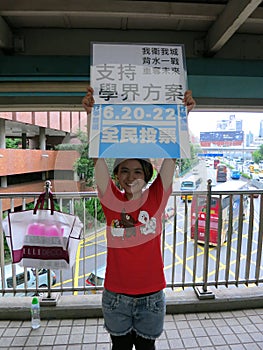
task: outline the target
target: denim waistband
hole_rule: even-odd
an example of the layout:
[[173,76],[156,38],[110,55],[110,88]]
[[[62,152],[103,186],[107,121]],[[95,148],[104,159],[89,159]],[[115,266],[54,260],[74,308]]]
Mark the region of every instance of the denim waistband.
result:
[[136,295],[132,294],[118,293],[116,294],[120,294],[128,297],[134,298],[138,298],[150,296],[156,294],[160,292],[160,290],[157,291],[144,294],[134,294]]
[[143,298],[145,297],[157,295],[159,293],[163,291],[164,290],[160,290],[148,293],[140,294],[134,294],[118,293],[114,292],[107,289],[105,289],[107,292],[113,295],[126,297],[129,298]]

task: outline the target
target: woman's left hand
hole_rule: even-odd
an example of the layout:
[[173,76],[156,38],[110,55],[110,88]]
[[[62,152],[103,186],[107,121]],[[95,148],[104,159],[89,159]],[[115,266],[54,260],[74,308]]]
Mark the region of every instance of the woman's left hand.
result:
[[85,96],[84,96],[82,100],[82,104],[84,108],[88,114],[91,113],[92,108],[95,102],[94,100],[93,93],[94,92],[92,87],[90,86],[87,87],[87,92]]

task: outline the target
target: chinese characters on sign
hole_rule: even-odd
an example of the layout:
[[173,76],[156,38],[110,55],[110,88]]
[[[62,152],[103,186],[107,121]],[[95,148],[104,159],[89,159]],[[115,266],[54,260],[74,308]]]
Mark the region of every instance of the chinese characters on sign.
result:
[[93,65],[91,69],[91,84],[94,89],[94,97],[97,104],[93,109],[90,138],[91,142],[89,153],[90,157],[121,157],[182,158],[189,157],[189,142],[186,111],[182,101],[186,88],[186,72],[183,49],[182,45],[134,44],[115,44],[93,43]]

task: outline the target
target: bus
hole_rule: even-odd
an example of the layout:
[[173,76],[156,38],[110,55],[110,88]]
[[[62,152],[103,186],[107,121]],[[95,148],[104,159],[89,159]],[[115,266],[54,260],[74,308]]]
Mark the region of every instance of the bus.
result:
[[226,165],[222,164],[218,164],[216,170],[216,182],[226,182],[227,180],[227,169]]
[[[211,200],[210,215],[209,245],[213,246],[222,245],[227,239],[229,216],[229,210],[232,210],[233,218],[233,231],[237,229],[240,204],[240,197],[243,198],[243,215],[244,215],[248,206],[248,196],[244,195],[241,197],[240,194],[232,194],[232,203],[230,200],[231,196],[228,192],[247,190],[249,185],[244,181],[239,181],[237,182],[233,180],[216,186],[212,188]],[[195,195],[193,199],[191,207],[191,239],[195,239],[196,235],[198,243],[205,243],[206,212],[207,206],[207,195]],[[222,218],[221,241],[219,242],[219,232],[220,227],[219,223],[220,217]],[[225,194],[213,194],[214,191],[221,191]]]
[[[197,175],[192,175],[194,176],[191,176],[182,181],[181,184],[180,190],[183,192],[191,192],[196,190],[201,183],[202,182],[202,178],[201,177]],[[186,194],[188,195],[181,194],[181,200],[185,201],[187,196],[187,201],[190,202],[191,202],[193,197],[192,194]]]

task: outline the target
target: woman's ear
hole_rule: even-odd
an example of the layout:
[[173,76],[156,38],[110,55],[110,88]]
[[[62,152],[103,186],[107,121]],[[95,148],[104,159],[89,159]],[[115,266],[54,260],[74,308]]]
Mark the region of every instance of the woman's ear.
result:
[[118,177],[117,175],[114,175],[114,178],[116,186],[121,190],[121,188]]

